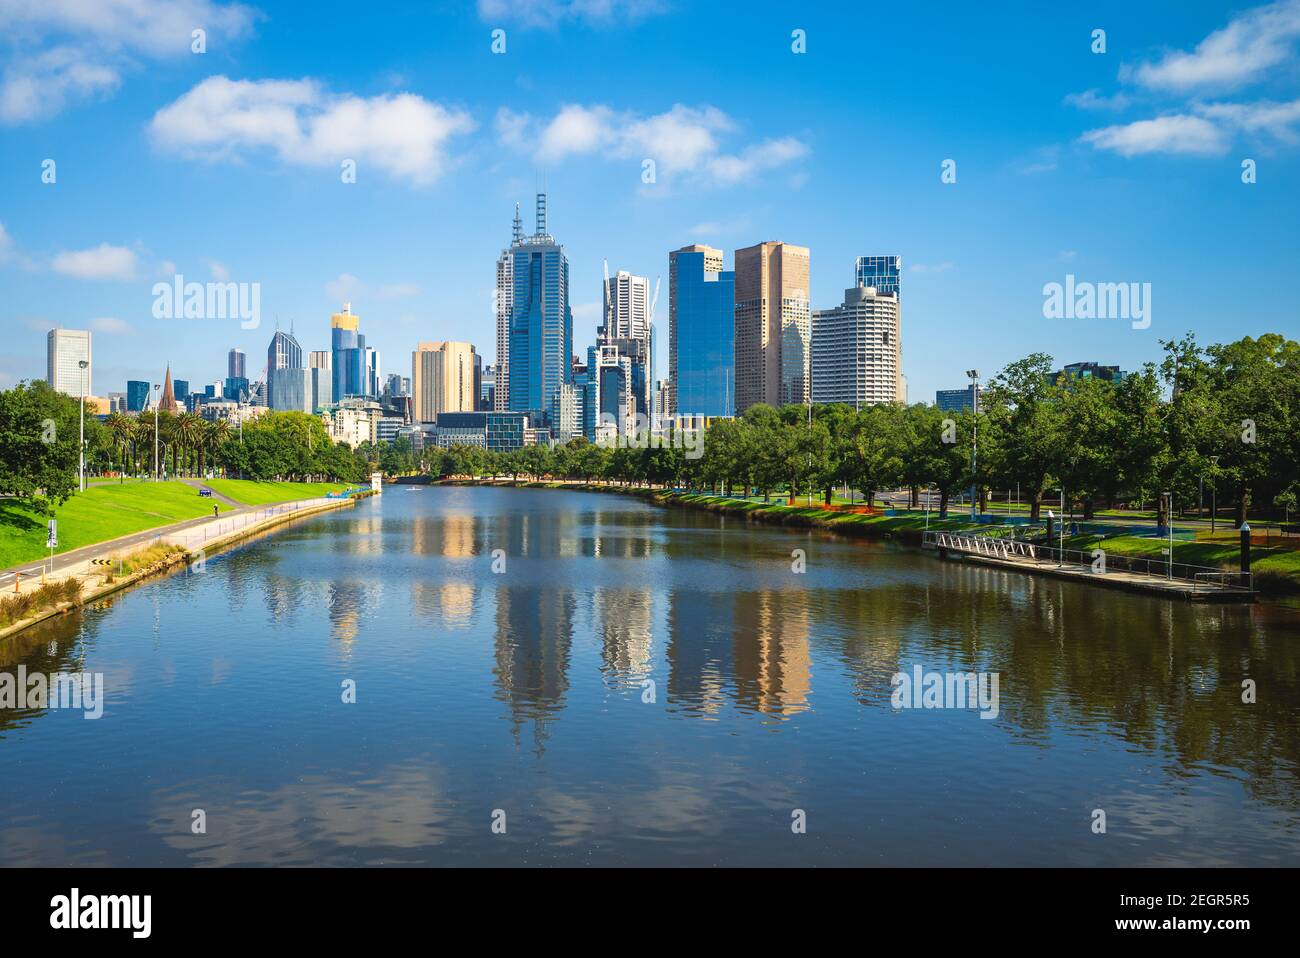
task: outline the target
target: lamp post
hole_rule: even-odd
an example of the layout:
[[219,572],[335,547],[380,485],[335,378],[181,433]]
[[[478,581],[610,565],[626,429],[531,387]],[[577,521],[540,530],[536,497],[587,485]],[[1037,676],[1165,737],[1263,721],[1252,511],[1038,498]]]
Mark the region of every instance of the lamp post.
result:
[[1212,511],[1211,519],[1213,536],[1216,528],[1217,508],[1217,463],[1220,457],[1218,456],[1210,456],[1211,468],[1212,490]]
[[84,402],[87,388],[86,379],[86,371],[89,365],[88,360],[79,360],[78,365],[82,373],[81,378],[79,428],[79,464],[78,491],[84,491],[85,485],[84,427]]
[[154,384],[153,387],[155,394],[154,400],[155,412],[154,449],[155,457],[155,473],[154,478],[157,482],[159,478],[159,412],[160,398],[159,396],[160,384]]
[[1168,557],[1167,570],[1167,578],[1172,579],[1172,567],[1174,536],[1173,535],[1173,522],[1172,509],[1173,503],[1172,496],[1172,492],[1163,492],[1162,497],[1166,502],[1166,512],[1168,527],[1168,533],[1167,540],[1168,544],[1167,553]]
[[977,496],[978,488],[978,482],[976,478],[977,460],[977,445],[979,402],[979,373],[977,369],[966,370],[966,374],[972,381],[972,456],[971,517],[972,521],[976,520],[978,508]]

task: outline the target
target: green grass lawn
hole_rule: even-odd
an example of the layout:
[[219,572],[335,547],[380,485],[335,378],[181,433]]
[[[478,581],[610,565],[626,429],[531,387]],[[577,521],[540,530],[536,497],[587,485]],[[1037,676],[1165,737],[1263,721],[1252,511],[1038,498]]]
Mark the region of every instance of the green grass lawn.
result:
[[[1287,591],[1300,591],[1300,551],[1288,548],[1256,545],[1251,548],[1251,567],[1257,581],[1271,579],[1278,583],[1286,579]],[[1210,540],[1187,541],[1175,540],[1173,557],[1174,562],[1218,568],[1233,572],[1239,568],[1240,547],[1237,542]],[[1112,554],[1161,560],[1164,556],[1162,550],[1168,547],[1168,541],[1162,538],[1125,536],[1108,538],[1101,540],[1094,536],[1077,536],[1065,538],[1065,548],[1090,551],[1100,542],[1105,551]]]
[[320,483],[280,482],[225,479],[214,479],[204,483],[215,491],[236,501],[248,505],[259,505],[322,497],[331,492],[337,492],[354,487],[354,484],[324,482]]
[[[139,531],[212,514],[214,499],[200,497],[196,489],[175,481],[157,483],[130,481],[123,484],[111,483],[97,484],[72,497],[55,510],[59,542],[56,554]],[[0,500],[0,569],[49,555],[45,545],[47,519],[9,500]],[[228,506],[216,503],[223,512]]]

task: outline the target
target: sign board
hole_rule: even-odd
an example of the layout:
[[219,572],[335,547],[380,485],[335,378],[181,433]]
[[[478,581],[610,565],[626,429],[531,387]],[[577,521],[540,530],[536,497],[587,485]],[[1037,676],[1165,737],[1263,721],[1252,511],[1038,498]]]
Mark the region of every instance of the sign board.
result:
[[376,494],[380,494],[382,491],[382,472],[373,472],[370,477],[371,489]]
[[48,522],[47,538],[46,547],[51,549],[56,548],[58,544],[57,533],[57,520],[52,518]]

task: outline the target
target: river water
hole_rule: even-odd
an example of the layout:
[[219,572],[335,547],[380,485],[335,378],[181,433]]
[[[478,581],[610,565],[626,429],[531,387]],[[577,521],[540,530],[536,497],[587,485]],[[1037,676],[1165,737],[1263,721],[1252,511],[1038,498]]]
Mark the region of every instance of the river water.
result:
[[[67,708],[0,709],[0,865],[577,864],[678,865],[1300,865],[1300,612],[1286,605],[1198,606],[950,562],[901,546],[767,527],[622,496],[553,490],[396,487],[352,507],[305,520],[205,561],[203,569],[151,581],[0,647],[0,671],[102,673],[102,717]],[[892,676],[916,670],[997,676],[997,708],[894,708]],[[1244,680],[1254,682],[1255,702],[1242,702]]]

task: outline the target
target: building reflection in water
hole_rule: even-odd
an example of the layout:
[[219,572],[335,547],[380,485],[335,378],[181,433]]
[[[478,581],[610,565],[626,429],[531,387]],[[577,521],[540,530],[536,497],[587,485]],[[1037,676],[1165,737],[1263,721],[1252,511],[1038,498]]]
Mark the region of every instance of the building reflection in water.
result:
[[509,708],[511,732],[518,743],[524,725],[532,722],[535,748],[540,756],[548,735],[547,724],[559,716],[569,684],[568,676],[576,601],[573,591],[559,587],[509,586],[501,585],[496,588],[495,676],[498,697]]
[[647,590],[606,588],[597,589],[593,595],[593,617],[601,641],[602,671],[617,684],[626,685],[638,684],[651,670],[653,638],[652,609],[652,594]]
[[785,718],[809,708],[812,676],[809,644],[810,620],[808,592],[802,589],[735,593],[733,638],[736,699],[740,707]]
[[722,710],[728,685],[734,681],[732,666],[732,639],[735,603],[732,594],[682,589],[669,592],[668,627],[669,635],[666,653],[668,664],[667,694],[670,703],[683,706],[686,711],[710,715]]

